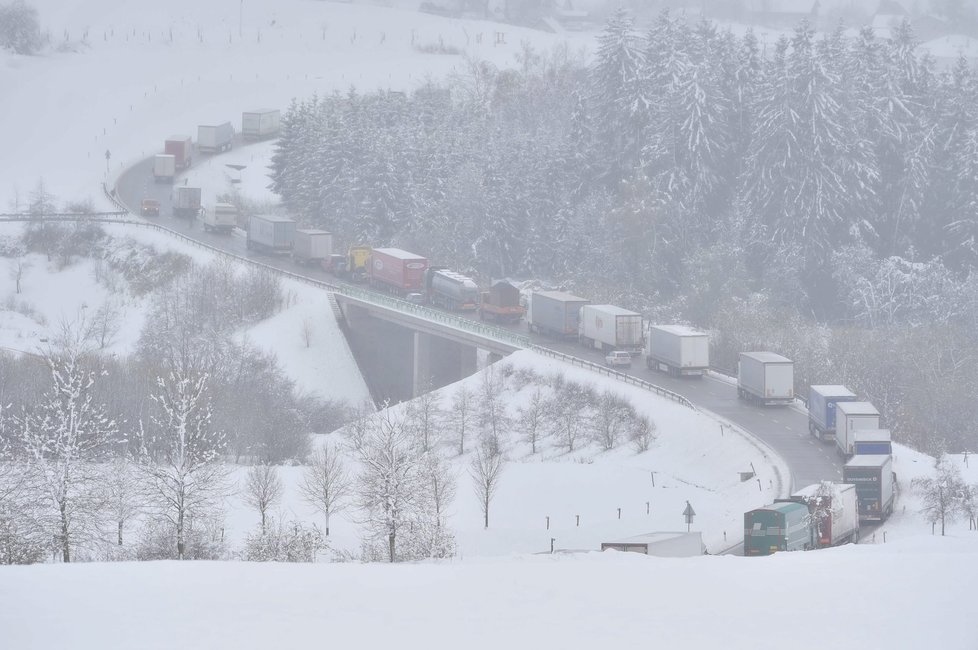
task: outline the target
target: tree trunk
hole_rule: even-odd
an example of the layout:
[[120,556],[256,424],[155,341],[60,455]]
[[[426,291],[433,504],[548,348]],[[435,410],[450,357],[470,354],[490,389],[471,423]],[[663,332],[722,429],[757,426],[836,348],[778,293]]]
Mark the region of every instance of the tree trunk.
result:
[[66,509],[68,505],[64,501],[60,504],[61,528],[61,542],[62,558],[64,563],[70,563],[71,558],[70,556],[69,529]]
[[266,532],[266,512],[264,508],[260,509],[261,519],[261,528],[263,536]]
[[392,564],[395,560],[395,543],[396,533],[392,532],[389,535],[389,560]]
[[489,522],[489,501],[488,496],[484,502],[484,527],[488,530]]
[[182,510],[178,512],[177,523],[177,542],[178,560],[184,560],[185,545],[184,540],[184,514]]
[[117,539],[118,546],[123,546],[123,522],[121,519],[118,523],[118,541]]

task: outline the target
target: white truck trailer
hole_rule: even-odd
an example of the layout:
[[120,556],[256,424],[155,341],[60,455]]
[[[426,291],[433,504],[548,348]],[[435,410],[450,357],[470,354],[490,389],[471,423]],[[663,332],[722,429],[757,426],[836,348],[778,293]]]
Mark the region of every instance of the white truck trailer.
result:
[[707,334],[685,326],[677,325],[655,325],[650,327],[646,342],[646,364],[649,369],[666,372],[674,376],[693,376],[702,377],[709,368],[709,338]]
[[811,548],[821,548],[835,546],[853,541],[858,537],[859,525],[859,513],[856,487],[852,484],[824,482],[803,487],[792,495],[791,499],[806,504],[809,508],[812,539]]
[[242,112],[242,136],[247,139],[262,139],[272,137],[278,134],[280,127],[280,111],[277,109],[259,109],[251,111]]
[[794,401],[793,362],[785,357],[772,352],[741,352],[738,368],[738,395],[740,399],[751,401],[764,406],[790,404]]
[[154,159],[153,174],[155,182],[160,183],[160,182],[173,183],[176,172],[176,159],[174,155],[170,154],[155,154]]
[[627,552],[632,552],[661,557],[694,557],[703,555],[706,551],[700,532],[657,532],[626,538],[616,541],[601,543],[601,551],[612,550]]
[[643,319],[640,314],[612,305],[597,305],[585,304],[580,308],[579,342],[586,347],[608,351],[615,350],[624,351],[636,356],[641,352],[643,343]]
[[292,251],[293,260],[299,264],[308,264],[321,263],[329,258],[332,253],[332,235],[329,231],[314,229],[296,229],[295,234],[294,245]]
[[845,459],[855,454],[855,431],[861,429],[880,430],[880,412],[869,402],[861,402],[841,402],[836,404],[836,428],[835,439],[838,453]]
[[293,248],[296,226],[296,222],[290,218],[273,215],[254,215],[250,217],[246,245],[246,249],[269,253],[277,253],[290,252]]
[[529,306],[527,314],[528,327],[530,331],[561,338],[579,335],[580,311],[584,305],[589,304],[589,300],[559,291],[535,291],[529,295]]
[[206,232],[214,231],[226,234],[230,234],[237,225],[238,211],[235,205],[227,203],[216,203],[211,210],[204,211],[202,222]]
[[232,148],[234,129],[230,122],[225,122],[215,125],[198,125],[198,137],[197,144],[199,152],[213,154],[228,151]]

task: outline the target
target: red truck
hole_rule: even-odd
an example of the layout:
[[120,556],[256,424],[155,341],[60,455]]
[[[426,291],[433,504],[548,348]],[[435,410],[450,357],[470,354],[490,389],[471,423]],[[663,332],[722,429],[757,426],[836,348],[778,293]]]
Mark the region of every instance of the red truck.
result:
[[165,144],[164,153],[175,156],[175,167],[178,169],[186,169],[190,167],[192,162],[192,141],[189,136],[179,135],[175,135],[166,139]]
[[424,287],[424,276],[429,264],[427,258],[396,248],[374,248],[371,252],[367,267],[368,276],[371,286],[400,295],[415,292],[422,292]]

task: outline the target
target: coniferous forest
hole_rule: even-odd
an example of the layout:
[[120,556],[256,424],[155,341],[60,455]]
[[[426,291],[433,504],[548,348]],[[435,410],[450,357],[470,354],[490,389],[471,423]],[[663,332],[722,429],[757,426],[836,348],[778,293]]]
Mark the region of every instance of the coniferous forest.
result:
[[590,58],[564,49],[542,53],[525,46],[513,70],[467,60],[464,73],[410,93],[357,91],[294,101],[283,118],[284,130],[272,163],[273,188],[301,220],[332,230],[342,244],[397,245],[483,278],[531,278],[642,312],[655,322],[685,322],[714,331],[714,362],[731,368],[741,350],[770,348],[794,359],[799,395],[812,383],[844,383],[877,404],[897,438],[927,449],[974,450],[978,437],[978,240],[978,73],[963,59],[944,66],[917,51],[914,34],[906,23],[885,41],[866,28],[818,34],[805,22],[773,45],[764,46],[750,33],[739,37],[707,21],[691,24],[666,12],[646,26],[620,11],[609,20]]

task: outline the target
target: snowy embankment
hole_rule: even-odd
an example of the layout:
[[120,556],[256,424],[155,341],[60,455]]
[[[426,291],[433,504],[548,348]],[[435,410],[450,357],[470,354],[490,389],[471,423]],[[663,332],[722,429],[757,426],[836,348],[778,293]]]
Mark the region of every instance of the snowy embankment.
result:
[[496,649],[503,648],[748,648],[755,650],[860,648],[968,650],[975,647],[975,634],[969,624],[978,610],[971,589],[978,577],[978,536],[954,538],[921,538],[879,547],[850,546],[821,552],[782,554],[767,558],[704,557],[689,559],[664,559],[612,552],[407,565],[164,563],[17,567],[5,568],[0,583],[0,620],[4,647],[28,650],[58,647],[107,650],[126,648],[202,650],[211,648],[258,649],[314,646]]

